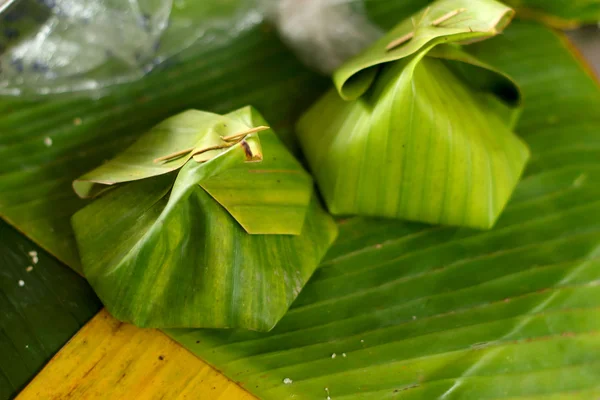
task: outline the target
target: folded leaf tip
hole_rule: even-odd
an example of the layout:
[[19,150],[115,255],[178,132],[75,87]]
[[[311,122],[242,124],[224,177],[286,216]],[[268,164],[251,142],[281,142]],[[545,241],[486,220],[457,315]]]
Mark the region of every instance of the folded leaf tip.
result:
[[467,43],[484,39],[500,33],[511,20],[515,12],[511,8],[495,0],[482,0],[475,2],[468,0],[438,0],[424,10],[405,20],[400,23],[370,47],[344,64],[333,73],[333,80],[336,88],[341,98],[345,100],[354,100],[367,92],[373,83],[379,67],[386,63],[397,61],[412,56],[426,48],[445,43]]
[[514,13],[510,8],[494,0],[440,0],[411,18],[405,20],[360,55],[344,64],[334,75],[335,88],[320,99],[298,122],[297,129],[299,140],[330,211],[334,214],[398,218],[421,222],[490,229],[498,218],[516,185],[529,157],[528,145],[512,132],[520,101],[520,91],[512,79],[467,53],[459,44],[491,37],[504,27]]
[[71,220],[82,259],[83,272],[110,312],[116,317],[143,327],[241,328],[262,331],[270,330],[283,315],[313,272],[338,232],[332,217],[323,210],[313,191],[313,179],[286,148],[255,109],[246,107],[222,116],[198,111],[189,111],[167,119],[140,137],[137,142],[110,161],[76,181],[77,190],[90,194],[105,188],[108,182],[114,189],[77,212]]

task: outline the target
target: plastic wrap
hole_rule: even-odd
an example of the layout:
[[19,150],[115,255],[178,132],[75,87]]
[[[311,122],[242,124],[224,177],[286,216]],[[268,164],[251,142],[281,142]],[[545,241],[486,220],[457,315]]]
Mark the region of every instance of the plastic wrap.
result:
[[0,16],[0,95],[18,95],[79,92],[102,89],[112,85],[139,79],[180,52],[193,45],[208,46],[229,41],[268,18],[277,28],[283,39],[306,64],[324,73],[329,73],[345,60],[373,41],[381,32],[364,17],[361,1],[335,0],[212,0],[208,1],[170,0],[13,0],[13,4]]
[[100,89],[116,84],[139,79],[169,58],[196,43],[209,44],[216,41],[229,40],[262,21],[262,16],[253,1],[220,1],[202,2],[167,0],[18,0],[0,17],[0,95],[19,95],[76,92]]

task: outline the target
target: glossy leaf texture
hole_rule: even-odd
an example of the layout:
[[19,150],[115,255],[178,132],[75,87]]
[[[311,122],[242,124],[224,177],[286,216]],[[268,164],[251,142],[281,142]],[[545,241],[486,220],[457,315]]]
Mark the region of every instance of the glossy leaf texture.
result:
[[[0,98],[0,216],[67,265],[82,273],[70,220],[71,216],[88,202],[75,196],[71,187],[72,181],[129,146],[145,131],[171,115],[192,108],[224,113],[251,103],[263,111],[271,126],[293,147],[290,127],[300,113],[326,86],[328,80],[307,70],[280,41],[272,27],[266,23],[257,23],[224,39],[193,47],[159,67],[141,81],[112,87],[97,98],[61,96],[51,96],[38,100]],[[61,331],[64,336],[52,346],[45,342],[46,356],[28,367],[19,367],[12,357],[1,358],[10,363],[10,368],[20,374],[2,394],[3,399],[31,378],[47,358],[77,330],[76,323],[65,327],[46,321],[46,314],[31,314],[23,315],[23,325],[38,327],[37,335]],[[185,21],[201,21],[205,18],[229,18],[236,9],[236,1],[180,1],[174,11]],[[95,302],[99,305],[97,298],[84,279],[78,279],[79,293],[86,293],[77,303]],[[0,344],[9,348],[13,346],[7,337],[2,337]],[[8,245],[2,252],[2,256],[13,257]],[[380,17],[387,14],[386,10],[374,13]]]
[[[248,153],[250,146],[244,146],[246,162],[233,164],[230,168],[224,169],[200,182],[200,186],[227,210],[245,230],[251,234],[276,234],[297,235],[302,234],[313,193],[314,184],[312,178],[300,163],[289,151],[275,134],[272,129],[255,134],[260,140],[260,154],[254,159]],[[246,107],[226,115],[249,127],[266,127],[268,123],[257,110],[251,107]]]
[[[97,193],[119,184],[137,180],[146,179],[176,171],[182,167],[191,159],[193,154],[203,149],[207,161],[228,150],[223,145],[223,137],[249,128],[239,121],[218,114],[194,110],[188,110],[166,119],[142,135],[136,142],[113,158],[75,180],[72,185],[76,193],[83,198],[92,197]],[[188,152],[176,156],[183,149]],[[171,158],[161,159],[170,155]]]
[[[264,23],[242,33],[237,39],[190,50],[140,82],[115,88],[99,99],[52,97],[42,101],[0,100],[0,215],[73,267],[78,264],[69,217],[86,203],[72,194],[70,187],[72,180],[114,155],[130,144],[147,129],[167,117],[188,108],[206,109],[215,112],[226,112],[246,104],[253,104],[263,111],[274,128],[290,142],[289,127],[301,110],[326,86],[327,82],[304,69],[280,43],[272,29]],[[547,136],[559,139],[557,143],[571,149],[557,164],[548,156],[538,160],[535,154],[531,166],[533,172],[585,161],[592,165],[598,160],[591,151],[573,151],[582,144],[589,148],[594,141],[597,129],[589,108],[598,109],[597,94],[568,57],[555,56],[552,69],[547,62],[545,51],[554,51],[554,39],[537,28],[515,34],[517,27],[512,27],[506,38],[493,40],[506,43],[499,49],[491,46],[491,59],[506,57],[505,70],[519,78],[519,83],[526,84],[526,97],[542,111],[529,112],[521,125],[532,132],[545,128],[551,129]],[[426,5],[426,1],[375,0],[366,2],[371,15],[382,26],[389,27]],[[594,389],[580,389],[586,382],[575,382],[578,388],[554,395],[542,394],[538,399],[593,398],[599,393]],[[555,340],[523,363],[526,368],[561,345]],[[576,180],[585,190],[582,200],[591,202],[596,199],[587,179]],[[563,359],[553,365],[568,366],[571,351],[553,352]],[[561,199],[545,204],[546,212],[559,211]],[[529,41],[524,52],[512,47],[521,41]],[[27,323],[34,326],[43,316],[31,316]],[[184,10],[191,19],[202,14]],[[474,381],[466,381],[479,397]],[[555,375],[551,375],[548,382],[559,385]],[[44,143],[48,136],[54,144],[47,148]],[[564,220],[563,232],[568,233],[569,223]],[[569,338],[576,348],[583,342]],[[588,372],[574,377],[590,377]],[[378,244],[375,235],[369,243]],[[531,374],[531,379],[539,379],[539,375]],[[221,348],[231,355],[234,350]],[[206,2],[192,2],[203,7]],[[559,102],[552,96],[561,94]],[[552,241],[546,248],[552,252]],[[459,242],[456,252],[464,247]],[[570,3],[575,7],[584,2]],[[554,2],[543,2],[550,7]],[[541,134],[539,144],[545,139]]]
[[[272,28],[267,23],[257,23],[224,39],[201,46],[195,46],[159,67],[141,81],[113,87],[97,98],[61,96],[51,96],[38,100],[0,98],[0,216],[67,265],[82,273],[70,220],[71,216],[89,202],[77,198],[71,187],[72,181],[129,146],[145,131],[171,115],[192,108],[224,113],[251,103],[263,110],[271,126],[291,145],[290,126],[301,110],[321,92],[327,80],[308,71],[280,41]],[[22,325],[37,327],[36,333],[41,337],[61,332],[60,340],[41,341],[45,349],[36,362],[21,367],[12,356],[0,357],[0,363],[6,360],[14,376],[12,387],[2,385],[2,398],[9,398],[14,390],[30,379],[44,363],[80,326],[72,322],[62,325],[46,319],[46,314],[30,313],[23,315]],[[236,1],[180,1],[175,11],[185,20],[201,21],[205,18],[229,18],[236,9]],[[72,292],[86,293],[76,303],[94,302],[100,307],[97,297],[82,278]],[[2,250],[2,257],[12,258],[11,245]],[[3,347],[12,348],[12,342],[4,336],[0,341]]]
[[599,126],[600,88],[570,51],[564,37],[537,24],[516,22],[501,36],[472,48],[477,55],[514,77],[523,90],[525,108],[517,130],[532,148],[532,160],[513,197],[495,228],[487,232],[360,218],[350,219],[340,225],[340,236],[320,268],[277,327],[268,334],[183,330],[168,331],[175,339],[262,399],[396,399],[591,399],[600,394],[600,321],[597,316],[600,305],[600,201]]
[[[230,213],[239,224],[250,234],[284,234],[297,235],[301,233],[313,189],[312,178],[266,124],[264,118],[250,106],[222,115],[195,110],[188,110],[165,120],[141,136],[135,143],[112,159],[102,164],[73,182],[73,187],[80,197],[89,197],[126,183],[159,177],[189,166],[194,171],[188,179],[183,180],[183,185],[199,185]],[[267,146],[262,150],[258,132]]]
[[66,268],[49,255],[4,222],[0,220],[0,399],[8,399],[16,395],[25,385],[44,365],[100,308],[100,303],[87,283],[74,272]]
[[104,196],[74,215],[74,226],[82,257],[84,274],[110,312],[119,319],[144,327],[180,327],[241,328],[264,331],[270,330],[286,311],[315,269],[336,235],[337,229],[332,219],[320,206],[316,197],[311,202],[302,233],[298,235],[250,235],[213,199],[198,185],[188,163],[180,173],[169,196],[172,180],[170,176],[131,183]]
[[[189,108],[209,109],[215,112],[226,112],[249,103],[270,110],[268,115],[273,126],[287,128],[298,107],[310,100],[318,89],[319,79],[305,70],[279,41],[274,33],[261,24],[210,46],[194,47],[175,58],[140,82],[114,87],[98,98],[51,96],[36,101],[8,98],[0,98],[0,216],[35,241],[36,245],[3,225],[0,235],[2,274],[12,292],[29,265],[25,254],[30,250],[38,250],[40,269],[34,269],[19,293],[21,303],[9,296],[4,299],[19,307],[16,311],[10,306],[1,306],[2,329],[0,359],[1,370],[0,399],[11,398],[78,329],[88,319],[100,308],[100,302],[85,280],[71,272],[40,249],[39,245],[70,266],[81,271],[70,219],[74,212],[87,203],[76,196],[71,187],[72,181],[130,145],[141,133],[167,117]],[[180,16],[198,21],[210,17],[229,17],[235,2],[194,2],[178,2]],[[290,98],[289,92],[296,92],[297,98]],[[31,351],[20,348],[28,344]],[[0,27],[6,26],[2,19]]]
[[[333,79],[336,87],[341,97],[346,100],[354,100],[363,95],[375,81],[378,70],[386,64],[419,54],[425,48],[429,48],[438,44],[468,42],[486,39],[499,33],[507,26],[515,13],[512,9],[495,0],[484,0],[476,2],[465,0],[438,0],[414,15],[399,22],[383,36],[361,53],[346,62],[334,72]],[[398,38],[404,39],[391,46]]]
[[[264,24],[257,24],[231,39],[191,48],[140,81],[113,88],[98,99],[61,96],[53,96],[37,101],[28,101],[11,98],[0,99],[0,215],[66,264],[81,271],[69,217],[89,202],[77,197],[71,187],[72,181],[110,159],[133,143],[141,134],[168,117],[190,108],[201,109],[223,114],[250,104],[263,111],[271,127],[290,143],[290,125],[300,111],[322,91],[325,80],[305,69],[288,49],[282,45],[274,31]],[[213,8],[231,8],[231,3],[214,2]],[[191,12],[186,17],[201,20],[205,15]]]
[[[289,129],[297,117],[327,86],[327,79],[310,72],[298,62],[294,55],[282,45],[272,27],[263,22],[222,40],[201,46],[194,46],[157,69],[140,81],[113,87],[97,99],[65,96],[50,96],[45,99],[32,101],[9,98],[0,99],[0,215],[39,245],[76,270],[81,270],[70,222],[71,215],[88,203],[74,195],[71,189],[72,181],[129,146],[145,131],[170,116],[190,108],[222,113],[250,104],[259,109],[288,145],[295,145]],[[388,29],[428,4],[426,0],[399,1],[395,0],[366,0],[365,5],[374,21]],[[235,11],[239,1],[224,2],[212,0],[206,2],[180,1],[173,16],[184,21],[228,17]]]
[[[261,111],[286,144],[295,147],[290,128],[298,116],[327,86],[328,80],[307,70],[281,42],[269,23],[259,23],[226,38],[190,48],[161,66],[140,81],[111,87],[98,98],[51,96],[40,100],[0,99],[0,216],[67,265],[82,272],[69,218],[88,202],[75,196],[71,188],[72,181],[114,156],[130,145],[144,132],[168,117],[192,107],[222,114],[250,103]],[[227,1],[211,0],[199,1],[179,1],[172,18],[180,18],[182,23],[213,18],[230,18],[242,2],[237,0]],[[422,0],[413,0],[405,2],[376,0],[366,2],[370,15],[376,22],[389,27],[429,3]],[[183,39],[170,36],[170,40],[179,42]]]
[[[249,134],[208,161],[199,163],[188,154],[186,163],[179,171],[124,183],[76,213],[72,219],[85,276],[107,308],[116,318],[142,327],[235,328],[268,331],[278,322],[313,273],[337,234],[337,228],[332,218],[322,209],[312,191],[312,180],[272,131]],[[143,137],[123,154],[134,154],[140,164],[126,163],[121,156],[99,168],[102,176],[110,177],[111,171],[127,176],[119,167],[125,163],[134,169],[145,165],[140,148],[156,148],[147,144],[147,137]],[[263,224],[269,225],[257,234],[249,234],[217,200],[224,199],[256,229]],[[273,231],[274,227],[286,228],[297,220],[301,232]],[[253,110],[246,107],[242,113],[249,119]],[[93,171],[86,177],[97,182],[97,173]],[[251,162],[257,154],[262,161]],[[225,121],[230,128],[234,121]]]
[[[335,74],[338,91],[331,90],[302,116],[297,126],[299,141],[329,209],[335,215],[377,216],[440,224],[488,229],[496,222],[520,177],[529,156],[529,149],[512,131],[512,107],[518,104],[519,91],[510,79],[452,45],[442,44],[489,36],[501,29],[512,14],[510,9],[494,1],[477,3],[480,8],[466,9],[467,3],[448,0],[434,3],[432,7],[408,19],[362,54],[342,66]],[[417,20],[414,38],[397,49],[386,50],[384,45],[397,35],[404,35]],[[432,26],[432,21],[445,17],[448,27]],[[456,10],[467,10],[454,16]]]
[[139,329],[131,325],[121,323],[104,310],[99,313],[74,336],[19,395],[17,400],[61,399],[65,400],[94,399],[177,399],[250,400],[254,397],[210,367],[159,331],[148,329]]

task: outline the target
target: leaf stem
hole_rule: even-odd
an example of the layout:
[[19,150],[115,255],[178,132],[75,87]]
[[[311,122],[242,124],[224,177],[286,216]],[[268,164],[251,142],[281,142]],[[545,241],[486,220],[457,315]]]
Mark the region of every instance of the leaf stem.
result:
[[194,150],[193,146],[192,148],[189,148],[179,151],[160,157],[153,160],[154,163],[158,163],[162,161],[171,160],[169,159],[177,158],[193,151]]
[[227,136],[221,137],[224,141],[227,141],[238,140],[249,134],[258,132],[270,129],[270,127],[266,126],[257,126],[259,127],[252,128],[242,132]]
[[211,146],[196,150],[191,155],[192,157],[212,150],[217,150],[227,148],[237,144],[237,142],[233,142],[229,143],[225,143],[225,144]]
[[270,127],[266,126],[258,126],[229,136],[221,137],[222,141],[231,142],[225,144],[212,146],[194,151],[196,149],[193,147],[182,150],[154,159],[153,162],[156,163],[169,160],[180,157],[189,153],[194,152],[190,155],[193,156],[203,153],[207,151],[221,149],[230,147],[238,141],[248,135],[254,133],[270,129]]
[[466,11],[466,8],[462,8],[455,10],[448,13],[440,17],[432,22],[433,27],[434,26],[438,26],[461,13]]
[[[417,25],[420,25],[423,20],[430,11],[430,6],[424,12],[421,17],[419,21],[415,26],[414,18],[411,18],[414,30],[388,43],[386,47],[386,51],[390,51],[407,42],[414,38]],[[461,8],[452,11],[438,18],[431,23],[432,26],[438,26],[459,14],[466,11],[466,8]]]
[[414,31],[409,33],[405,35],[392,41],[386,46],[386,50],[389,51],[407,42],[413,38],[415,34]]

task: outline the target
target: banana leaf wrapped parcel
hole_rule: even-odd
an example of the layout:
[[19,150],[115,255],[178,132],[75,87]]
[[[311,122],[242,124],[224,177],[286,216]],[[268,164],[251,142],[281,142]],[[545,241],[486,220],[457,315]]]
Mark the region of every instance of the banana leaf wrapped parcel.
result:
[[261,331],[270,330],[285,313],[315,269],[337,234],[337,227],[332,219],[322,208],[313,191],[313,180],[254,109],[246,107],[225,115],[190,110],[163,121],[110,161],[81,177],[72,184],[79,197],[99,196],[72,217],[72,222],[82,261],[84,274],[109,311],[118,319],[143,327],[240,328]]
[[331,213],[337,215],[359,215],[398,218],[424,222],[487,229],[493,226],[518,182],[529,157],[528,146],[512,132],[520,106],[520,90],[509,77],[470,55],[461,45],[491,37],[501,32],[513,17],[513,10],[495,0],[440,0],[401,23],[365,51],[341,66],[333,75],[335,86],[311,107],[298,122],[297,132],[301,147]]

